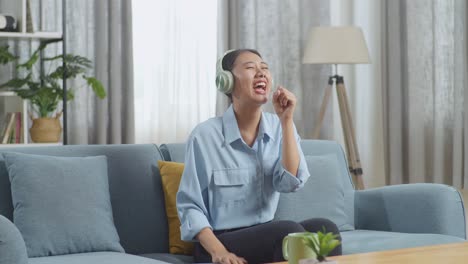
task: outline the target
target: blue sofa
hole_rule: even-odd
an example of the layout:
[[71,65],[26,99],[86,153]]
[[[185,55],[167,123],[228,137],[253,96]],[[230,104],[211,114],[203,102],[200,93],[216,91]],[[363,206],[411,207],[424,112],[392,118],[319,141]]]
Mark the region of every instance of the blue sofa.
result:
[[[312,140],[302,140],[301,145],[306,156],[332,155],[336,157],[338,176],[335,183],[340,186],[339,195],[344,202],[344,213],[340,216],[346,223],[340,225],[343,242],[343,253],[348,254],[465,241],[466,237],[464,208],[462,199],[457,190],[448,186],[437,184],[413,184],[385,187],[360,191],[354,191],[347,168],[345,157],[340,145],[332,141]],[[96,252],[33,258],[28,259],[30,264],[70,264],[74,263],[103,264],[109,263],[116,264],[187,263],[193,260],[191,256],[172,255],[168,253],[168,229],[161,180],[157,164],[158,160],[184,162],[184,144],[164,144],[160,146],[146,144],[142,145],[76,145],[45,147],[3,148],[0,152],[16,152],[57,156],[73,156],[77,157],[107,155],[110,194],[115,225],[126,253],[106,252]],[[11,264],[18,247],[24,247],[21,235],[12,222],[13,212],[9,179],[5,166],[0,157],[0,264]],[[332,199],[314,200],[313,184],[309,184],[295,194],[282,194],[275,219],[288,219],[297,221],[307,218],[320,216],[321,211],[314,211],[314,205],[327,205]],[[314,175],[314,168],[310,168],[312,176]]]

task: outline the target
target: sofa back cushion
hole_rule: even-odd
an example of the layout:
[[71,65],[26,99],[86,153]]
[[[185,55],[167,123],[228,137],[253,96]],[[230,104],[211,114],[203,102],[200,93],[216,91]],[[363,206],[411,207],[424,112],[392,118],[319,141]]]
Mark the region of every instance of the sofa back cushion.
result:
[[164,160],[166,161],[170,161],[183,163],[185,162],[185,158],[186,144],[184,143],[173,143],[169,144],[162,144],[160,147],[161,152]]
[[354,230],[354,226],[353,219],[349,218],[346,212],[346,201],[353,197],[346,197],[343,183],[340,179],[339,168],[339,164],[334,154],[307,156],[306,154],[305,158],[311,175],[303,188],[296,192],[288,193],[282,193],[275,216],[275,220],[291,220],[299,222],[312,218],[325,218],[331,220],[336,224],[340,231],[345,231]]
[[[120,237],[120,241],[126,252],[136,254],[168,252],[168,230],[161,181],[157,161],[163,159],[156,145],[146,144],[144,145],[77,145],[38,147],[4,148],[0,152],[13,152],[68,157],[82,157],[103,155],[107,157],[108,165],[109,189],[115,226]],[[12,220],[13,213],[10,184],[4,161],[0,158],[0,214]]]
[[[354,230],[354,187],[349,173],[346,159],[342,148],[337,142],[325,140],[301,140],[301,147],[306,158],[311,176],[306,184],[302,189],[295,193],[282,194],[280,200],[276,214],[275,219],[286,219],[298,221],[316,217],[325,217],[336,223],[340,231]],[[293,208],[309,208],[306,210],[300,210],[290,211]]]
[[[342,231],[349,230],[354,230],[354,189],[343,150],[337,142],[324,140],[301,140],[301,147],[308,163],[311,176],[308,183],[301,190],[296,193],[286,194],[281,195],[275,219],[285,219],[299,221],[315,217],[325,217],[335,222]],[[185,162],[185,144],[179,143],[174,144],[164,144],[160,146],[161,151],[165,160],[179,162]],[[328,188],[317,191],[317,184],[313,184],[316,183]],[[291,208],[308,208],[308,210],[291,210]],[[324,200],[328,193],[328,198],[333,200]],[[324,212],[324,208],[331,209]]]

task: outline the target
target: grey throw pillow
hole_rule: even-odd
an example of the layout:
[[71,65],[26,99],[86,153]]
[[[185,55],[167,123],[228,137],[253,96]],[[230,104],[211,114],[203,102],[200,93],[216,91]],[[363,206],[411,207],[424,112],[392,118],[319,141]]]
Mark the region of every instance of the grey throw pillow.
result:
[[118,234],[114,225],[110,200],[107,170],[107,160],[106,156],[84,157],[60,157],[13,153],[4,153],[4,159],[9,175],[14,210],[13,215],[14,222],[24,239],[29,257],[37,257],[85,252],[106,251],[125,252],[120,244]]

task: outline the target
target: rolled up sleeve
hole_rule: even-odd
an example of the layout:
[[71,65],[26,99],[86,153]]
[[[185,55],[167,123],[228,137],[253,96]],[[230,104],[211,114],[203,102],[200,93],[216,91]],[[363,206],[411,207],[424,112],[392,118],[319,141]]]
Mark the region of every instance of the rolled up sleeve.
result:
[[196,236],[203,228],[207,227],[212,228],[207,218],[208,212],[201,191],[207,187],[202,185],[199,177],[203,177],[203,170],[196,168],[204,165],[197,162],[196,158],[197,146],[195,138],[190,138],[187,144],[185,166],[176,199],[177,205],[177,209],[181,225],[180,229],[181,233],[181,239],[185,241],[196,241]]
[[273,175],[273,184],[276,191],[281,192],[294,192],[298,190],[303,187],[310,175],[300,143],[301,139],[296,130],[294,129],[300,160],[298,168],[297,175],[294,175],[290,172],[286,170],[282,164],[281,149],[281,143],[279,152],[281,157],[276,161],[276,164]]

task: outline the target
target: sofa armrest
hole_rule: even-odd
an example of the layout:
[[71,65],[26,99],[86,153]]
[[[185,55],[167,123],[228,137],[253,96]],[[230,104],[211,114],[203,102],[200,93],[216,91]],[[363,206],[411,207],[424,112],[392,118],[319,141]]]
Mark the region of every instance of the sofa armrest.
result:
[[457,190],[450,186],[439,184],[408,184],[389,186],[355,192],[355,223],[356,229],[360,229],[384,231],[412,233],[429,233],[449,235],[466,239],[466,232],[465,215],[462,197]]
[[13,223],[6,218],[0,214],[0,264],[9,264],[13,263],[18,264],[28,264],[28,258],[25,243],[19,231]]

